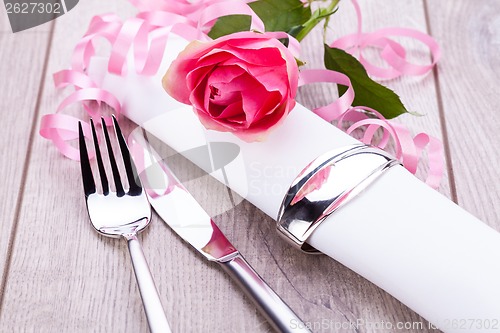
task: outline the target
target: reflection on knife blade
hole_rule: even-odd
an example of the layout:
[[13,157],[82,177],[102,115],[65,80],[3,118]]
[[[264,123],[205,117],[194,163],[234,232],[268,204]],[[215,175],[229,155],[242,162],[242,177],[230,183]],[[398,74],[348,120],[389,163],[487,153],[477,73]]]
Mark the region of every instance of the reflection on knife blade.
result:
[[[217,262],[238,284],[253,301],[275,330],[279,332],[311,332],[300,319],[276,293],[269,287],[227,239],[205,211],[173,174],[165,163],[151,147],[139,128],[129,136],[129,147],[149,199],[151,204],[160,217],[182,238],[189,243],[208,259]],[[154,186],[151,185],[154,178]]]
[[238,252],[227,239],[210,217],[183,185],[178,180],[159,156],[150,146],[144,137],[135,131],[129,139],[129,145],[150,202],[157,213],[179,236],[189,243],[209,260],[225,260],[229,256],[234,255]]

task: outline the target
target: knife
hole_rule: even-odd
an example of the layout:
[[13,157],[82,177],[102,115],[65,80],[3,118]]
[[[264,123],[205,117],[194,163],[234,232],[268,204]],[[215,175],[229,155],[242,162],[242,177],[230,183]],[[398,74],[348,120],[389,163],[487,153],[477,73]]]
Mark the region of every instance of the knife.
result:
[[[265,282],[228,240],[206,212],[194,198],[179,181],[149,143],[142,132],[135,129],[128,138],[129,147],[151,205],[164,222],[183,239],[191,245],[208,260],[217,262],[237,283],[254,303],[275,330],[279,332],[310,332],[307,326]],[[154,186],[150,186],[153,178],[154,178]]]

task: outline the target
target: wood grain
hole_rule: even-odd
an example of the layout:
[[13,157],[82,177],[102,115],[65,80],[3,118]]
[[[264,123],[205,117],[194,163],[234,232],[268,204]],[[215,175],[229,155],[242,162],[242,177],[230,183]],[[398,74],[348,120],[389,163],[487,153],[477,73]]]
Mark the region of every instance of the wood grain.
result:
[[[484,0],[471,2],[461,1],[452,6],[434,0],[429,8],[430,24],[433,32],[443,49],[444,56],[439,65],[438,73],[440,93],[448,131],[448,140],[450,144],[453,170],[458,194],[458,203],[471,213],[498,230],[500,230],[500,187],[498,166],[500,162],[500,151],[498,147],[500,140],[500,116],[497,111],[500,74],[500,60],[497,56],[500,52],[500,2]],[[443,15],[449,19],[444,20]]]
[[0,9],[0,32],[7,32],[11,31],[7,13],[5,9],[5,7],[1,6],[3,7],[1,11]]
[[[3,331],[20,331],[55,332],[122,331],[128,328],[132,332],[146,331],[146,326],[125,244],[100,237],[93,231],[89,223],[81,191],[81,182],[78,163],[63,158],[54,148],[52,144],[34,133],[31,159],[27,176],[24,200],[19,217],[16,241],[12,246],[11,265],[0,319]],[[46,88],[43,92],[40,114],[53,113],[64,95],[54,89],[51,74],[57,70],[68,67],[72,48],[85,31],[92,16],[99,12],[117,11],[120,7],[123,14],[128,15],[131,8],[118,1],[111,3],[93,2],[79,5],[80,11],[74,10],[57,20],[47,73],[44,79]],[[122,321],[123,317],[112,318],[115,312],[122,315],[131,314],[132,318]],[[23,101],[22,96],[10,101]],[[36,122],[37,130],[39,126],[39,117]],[[16,86],[23,86],[20,81]]]
[[[424,327],[415,331],[422,332],[432,332],[425,320],[416,314],[391,296],[361,277],[352,273],[349,269],[335,262],[322,264],[328,267],[334,265],[335,269],[328,273],[321,274],[324,280],[329,274],[338,278],[329,278],[332,282],[330,294],[334,295],[343,288],[342,284],[348,283],[350,289],[333,303],[333,308],[348,308],[354,320],[359,318],[368,322],[422,322]],[[443,138],[440,125],[440,119],[436,96],[435,83],[431,74],[424,77],[411,78],[406,76],[393,80],[381,81],[399,95],[409,110],[426,115],[419,117],[404,115],[397,120],[408,126],[414,134],[424,131],[441,139]],[[423,3],[419,1],[398,2],[396,6],[394,1],[375,2],[371,1],[360,1],[361,10],[364,14],[363,25],[364,31],[369,32],[382,28],[395,26],[402,27],[408,27],[422,31],[426,31],[426,23]],[[356,27],[354,10],[350,2],[342,2],[338,14],[333,16],[331,22],[331,30],[327,34],[327,43],[347,34],[355,32]],[[320,85],[313,87],[304,87],[299,97],[307,107],[312,107],[325,104],[332,99],[332,86]],[[306,38],[303,48],[306,60],[315,59],[308,64],[312,68],[317,68],[323,65],[322,57],[317,55],[317,50],[321,49],[323,41],[321,33],[316,33]],[[409,58],[419,63],[426,54],[426,50],[415,42],[400,40],[409,50]],[[451,196],[447,174],[445,174],[439,191],[450,198]],[[376,64],[383,65],[375,52],[365,54],[371,60]],[[424,173],[420,172],[418,176],[422,177]],[[382,329],[376,332],[387,332]]]
[[[6,95],[0,101],[2,110],[31,110],[31,117],[22,118],[15,112],[6,113],[7,140],[2,143],[2,155],[12,157],[1,171],[2,187],[25,191],[21,202],[10,193],[2,192],[1,203],[5,223],[0,224],[0,271],[6,261],[5,256],[16,204],[20,205],[15,240],[10,249],[10,264],[3,302],[0,312],[1,332],[147,332],[147,327],[125,243],[97,235],[89,223],[81,191],[79,164],[62,157],[50,143],[29,131],[40,80],[40,72],[48,35],[42,32],[35,34],[0,34],[2,62],[0,72],[13,80],[1,90]],[[451,163],[449,168],[457,183],[445,179],[440,191],[449,197],[453,196],[450,188],[456,186],[459,203],[498,229],[498,173],[492,168],[499,160],[495,145],[499,138],[494,126],[499,120],[492,107],[496,97],[492,87],[499,76],[498,57],[500,32],[498,3],[484,0],[481,7],[462,1],[453,3],[433,2],[426,21],[425,4],[419,0],[404,1],[388,0],[360,2],[365,15],[364,26],[366,31],[388,26],[404,26],[426,31],[428,26],[446,52],[435,80],[434,74],[418,78],[406,78],[385,82],[397,92],[411,111],[425,113],[424,117],[405,116],[400,119],[416,133],[422,129],[450,142]],[[391,296],[345,267],[325,256],[308,256],[294,250],[277,235],[273,221],[257,209],[181,158],[175,158],[173,168],[192,181],[185,183],[227,236],[268,283],[302,318],[315,325],[327,322],[326,326],[316,328],[314,332],[394,332],[387,329],[345,327],[335,331],[334,324],[362,321],[374,323],[421,322],[423,326],[403,331],[408,332],[433,332],[423,319]],[[215,264],[208,263],[177,236],[155,215],[152,224],[140,237],[168,317],[174,332],[268,332],[271,328],[237,287]],[[51,73],[68,66],[72,48],[85,30],[92,15],[113,11],[126,18],[135,10],[123,0],[105,1],[87,0],[56,21],[36,129],[39,125],[40,115],[53,112],[64,95],[52,88]],[[353,11],[346,0],[332,22],[333,29],[328,38],[354,32]],[[334,92],[322,85],[301,89],[299,100],[309,108],[331,101]],[[318,67],[323,63],[316,51],[322,48],[322,38],[318,29],[304,44],[304,56],[311,66]],[[419,45],[409,42],[410,54],[417,62],[427,60],[427,55]],[[30,68],[19,68],[20,75],[14,72],[22,59],[32,59]],[[20,180],[26,159],[26,152],[30,153],[26,181]],[[467,126],[469,110],[475,110],[474,124]],[[14,131],[13,123],[24,121],[24,131]],[[482,162],[466,168],[471,156]],[[471,98],[471,92],[483,90],[481,98]],[[444,125],[449,131],[449,138],[441,131]],[[2,17],[0,27],[8,27]],[[478,151],[474,149],[478,144],[485,149]],[[487,135],[477,135],[484,128]],[[14,89],[24,85],[26,91]],[[463,47],[464,42],[475,47]],[[28,44],[28,50],[18,46]]]
[[[1,95],[0,102],[0,109],[2,113],[2,143],[0,147],[0,153],[2,157],[2,167],[0,171],[0,187],[4,190],[0,191],[0,211],[2,215],[2,222],[0,226],[0,294],[1,297],[5,270],[7,265],[9,246],[15,231],[18,205],[24,185],[23,175],[26,163],[29,159],[30,137],[33,127],[34,116],[36,111],[38,93],[43,74],[43,69],[49,35],[46,33],[35,32],[31,33],[21,33],[14,35],[10,33],[0,33],[0,60],[0,73],[4,74],[0,86]],[[19,55],[12,58],[12,54]]]
[[[392,80],[379,80],[399,95],[409,111],[423,115],[419,116],[408,114],[398,117],[395,121],[405,124],[415,135],[423,131],[442,140],[443,136],[441,129],[440,116],[436,96],[435,82],[432,73],[425,76],[411,77],[405,76]],[[422,1],[418,0],[400,2],[392,1],[375,2],[371,1],[359,1],[363,14],[363,32],[373,32],[379,29],[389,27],[405,27],[427,32],[424,8]],[[338,14],[333,16],[326,37],[326,43],[332,43],[336,38],[356,32],[356,17],[353,7],[348,0],[340,3]],[[336,93],[336,89],[330,85],[316,85],[316,86],[300,88],[304,92],[298,96],[308,108],[327,104]],[[324,66],[322,56],[318,50],[322,50],[323,34],[319,31],[309,36],[304,41],[303,49],[304,57],[310,68],[320,68]],[[409,59],[416,63],[430,63],[429,54],[425,47],[418,42],[403,38],[394,38],[407,48]],[[386,66],[375,50],[367,50],[363,55],[371,62],[382,67]],[[451,199],[450,189],[447,171],[446,170],[439,191]],[[425,179],[427,165],[423,163],[417,174],[420,178]],[[323,26],[316,29],[322,30]]]

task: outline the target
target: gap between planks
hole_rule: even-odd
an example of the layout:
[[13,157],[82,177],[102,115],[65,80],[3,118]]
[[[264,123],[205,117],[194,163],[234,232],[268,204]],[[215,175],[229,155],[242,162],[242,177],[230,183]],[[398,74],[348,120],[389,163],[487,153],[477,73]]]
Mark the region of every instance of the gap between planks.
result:
[[40,113],[41,102],[45,86],[45,77],[47,72],[54,34],[55,20],[50,22],[50,30],[47,32],[49,36],[48,38],[42,70],[39,79],[39,87],[35,106],[35,110],[33,114],[27,150],[21,178],[20,188],[16,202],[16,204],[6,255],[6,260],[0,281],[0,315],[3,310],[3,302],[12,259],[13,249],[16,237],[18,222],[22,206],[26,184],[26,180],[30,164],[32,148],[35,136],[37,133],[37,120]]
[[[439,114],[439,118],[442,135],[444,154],[445,161],[446,167],[448,174],[448,179],[450,191],[451,199],[453,202],[458,204],[458,198],[453,169],[452,165],[451,150],[448,135],[448,131],[446,121],[441,90],[439,76],[438,68],[437,65],[432,68],[432,72],[434,80],[434,84],[436,93],[437,105]],[[432,31],[430,19],[427,0],[423,0],[423,6],[426,26],[428,34],[432,36]]]

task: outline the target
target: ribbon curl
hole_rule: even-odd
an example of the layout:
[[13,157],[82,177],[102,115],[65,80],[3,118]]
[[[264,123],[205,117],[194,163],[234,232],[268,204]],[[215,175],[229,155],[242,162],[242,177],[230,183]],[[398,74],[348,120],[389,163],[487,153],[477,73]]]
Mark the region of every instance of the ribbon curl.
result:
[[[414,29],[404,28],[384,28],[368,33],[363,33],[362,28],[362,15],[358,0],[351,0],[356,12],[357,28],[356,33],[351,34],[341,37],[330,44],[330,47],[340,48],[354,55],[358,54],[358,59],[365,68],[368,74],[381,78],[388,79],[392,79],[404,75],[411,75],[415,76],[427,74],[436,64],[441,56],[441,51],[439,46],[435,40],[429,35]],[[414,64],[406,60],[406,51],[404,47],[396,41],[391,39],[392,36],[406,37],[411,39],[420,41],[428,47],[432,57],[432,63],[428,65],[420,65]],[[384,68],[373,65],[363,56],[363,50],[367,48],[376,48],[381,49],[380,56],[389,66],[389,68]]]
[[[54,114],[43,115],[39,134],[53,142],[58,150],[66,157],[79,160],[79,151],[67,142],[78,138],[77,125],[80,119],[60,113],[68,106],[75,103],[81,104],[89,116],[94,117],[99,116],[102,103],[111,107],[116,115],[120,113],[121,105],[117,98],[93,82],[86,71],[95,52],[94,41],[102,38],[112,46],[107,66],[110,73],[124,76],[132,67],[139,75],[155,75],[160,67],[171,31],[188,40],[210,40],[206,33],[219,16],[238,14],[251,16],[251,28],[264,32],[264,23],[247,4],[248,0],[220,0],[198,1],[178,0],[174,6],[168,1],[149,1],[129,0],[142,11],[134,17],[123,21],[113,13],[94,17],[82,39],[76,44],[71,61],[72,69],[60,71],[54,74],[56,89],[72,85],[76,90],[62,101]],[[402,125],[385,119],[378,111],[362,106],[352,107],[355,93],[348,75],[325,69],[303,70],[300,74],[300,85],[321,82],[339,84],[347,87],[347,91],[332,102],[313,111],[328,122],[336,121],[339,128],[344,130],[345,123],[349,123],[346,133],[353,135],[357,129],[364,128],[362,142],[376,145],[382,149],[387,149],[389,141],[393,139],[396,156],[410,172],[416,173],[424,149],[426,149],[429,162],[426,183],[437,189],[444,170],[443,147],[439,140],[424,133],[412,137],[409,130]],[[368,33],[362,33],[362,14],[357,0],[352,0],[357,15],[357,32],[335,40],[330,46],[340,48],[352,53],[357,53],[360,61],[370,75],[388,79],[404,75],[423,75],[431,70],[441,55],[439,47],[433,38],[419,31],[403,28],[387,28]],[[406,60],[406,51],[401,44],[391,39],[392,36],[402,36],[418,40],[428,46],[433,59],[430,65],[417,65]],[[390,67],[383,68],[373,65],[363,57],[362,51],[370,46],[381,49],[381,56]],[[300,52],[300,44],[296,39],[283,32],[275,32],[276,38],[288,38],[290,51],[297,59]],[[86,122],[82,122],[85,136],[90,136],[90,125]],[[380,128],[382,132],[377,144],[373,141]],[[131,51],[133,63],[127,62]],[[107,125],[111,124],[110,119],[105,119]]]

